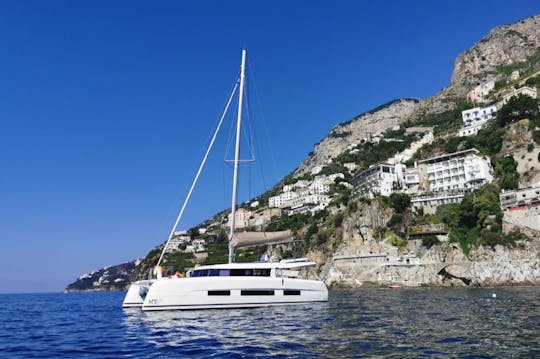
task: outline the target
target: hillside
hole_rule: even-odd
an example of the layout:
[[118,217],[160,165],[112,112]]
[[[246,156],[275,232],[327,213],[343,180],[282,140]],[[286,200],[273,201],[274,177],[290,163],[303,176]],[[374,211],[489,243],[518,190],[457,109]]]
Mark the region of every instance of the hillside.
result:
[[109,266],[99,270],[86,274],[81,275],[78,279],[66,287],[65,292],[90,291],[103,291],[124,290],[131,281],[137,265],[139,265],[140,260],[134,261],[114,266]]
[[[540,283],[540,198],[533,193],[540,185],[540,124],[539,103],[535,96],[540,86],[540,14],[512,24],[496,28],[472,47],[457,57],[450,84],[439,93],[427,99],[397,99],[335,126],[328,135],[314,146],[313,150],[297,169],[271,190],[241,208],[246,218],[246,229],[276,230],[291,229],[296,237],[295,243],[267,249],[273,257],[307,256],[320,265],[309,275],[324,279],[328,285],[340,286],[401,285],[484,285]],[[176,247],[165,258],[164,266],[172,272],[187,269],[199,263],[215,263],[223,260],[227,249],[225,211],[189,230],[189,236],[179,235]],[[440,163],[456,163],[463,160],[470,164],[466,173],[458,172],[452,178],[456,185],[444,187],[427,175],[427,171]],[[109,278],[118,285],[105,287],[102,274],[82,277],[67,290],[100,290],[121,288],[125,281]],[[161,249],[156,246],[142,261],[119,272],[133,280],[145,278]],[[264,249],[239,251],[236,261],[255,260],[265,251]],[[526,201],[502,207],[502,197],[510,194],[527,196]],[[466,121],[466,114],[489,111],[484,120]],[[457,184],[472,172],[481,177],[470,179],[461,187]],[[366,188],[367,178],[378,173],[378,179]],[[388,175],[398,176],[402,179],[383,183]]]

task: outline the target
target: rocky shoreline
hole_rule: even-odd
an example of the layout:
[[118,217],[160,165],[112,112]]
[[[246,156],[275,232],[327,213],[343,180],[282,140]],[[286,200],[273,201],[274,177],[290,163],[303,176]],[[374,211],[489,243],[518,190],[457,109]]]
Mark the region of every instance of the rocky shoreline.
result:
[[[397,285],[405,287],[479,287],[521,285],[540,285],[540,241],[536,240],[519,243],[522,248],[514,249],[498,246],[493,249],[489,247],[479,247],[468,257],[464,255],[460,248],[454,244],[444,244],[426,252],[423,257],[417,259],[416,263],[407,264],[387,263],[371,265],[361,263],[362,256],[345,260],[333,260],[331,265],[323,270],[323,278],[329,287],[387,287],[393,285]],[[438,261],[434,259],[444,259]]]

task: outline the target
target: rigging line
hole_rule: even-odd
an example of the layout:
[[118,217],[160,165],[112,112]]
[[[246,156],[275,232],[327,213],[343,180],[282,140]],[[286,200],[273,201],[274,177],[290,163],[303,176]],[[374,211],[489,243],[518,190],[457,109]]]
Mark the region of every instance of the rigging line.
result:
[[[252,126],[250,114],[249,99],[249,91],[245,91],[246,124],[243,128],[244,136],[246,138],[247,144],[248,159],[253,159],[254,161],[253,155],[251,152],[251,148],[250,135],[252,132]],[[251,175],[251,166],[248,162],[247,191],[247,197],[246,201],[250,199],[252,180]],[[249,85],[246,83],[246,88]]]
[[[254,121],[252,117],[251,104],[251,96],[248,90],[246,93],[246,110],[247,124],[246,128],[247,134],[245,134],[248,144],[249,162],[254,162],[255,162],[258,155],[255,148],[256,140]],[[253,166],[250,164],[248,167],[248,185],[247,200],[250,200],[252,198],[253,184]],[[251,80],[247,86],[251,85]],[[264,175],[263,180],[264,182]],[[258,164],[261,165],[261,163]]]
[[[262,180],[264,189],[265,191],[268,190],[268,187],[265,175],[263,164],[262,162],[263,162],[262,156],[259,156],[258,167],[261,173]],[[255,151],[260,154],[261,153],[262,153],[259,146],[258,147],[258,142],[255,138],[254,144],[255,142],[255,147],[254,151]]]
[[[269,150],[274,174],[278,173],[277,168],[275,157],[271,146],[270,137],[268,129],[266,120],[262,109],[262,105],[258,90],[256,83],[254,72],[249,57],[248,60],[248,68],[250,72],[251,83],[254,90],[255,97],[257,101],[258,107],[260,110],[260,116],[263,127],[267,145]],[[262,157],[258,164],[262,179],[265,191],[269,189],[264,170],[262,164]],[[259,141],[255,138],[254,142],[255,144],[255,149],[257,153],[261,154]],[[256,132],[255,135],[256,138]]]
[[254,137],[253,135],[255,131],[254,121],[252,119],[251,115],[252,115],[250,103],[252,97],[249,95],[249,91],[246,91],[246,110],[247,124],[244,130],[244,137],[246,138],[248,146],[248,152],[250,160],[254,161],[256,160],[254,148]]
[[250,164],[248,167],[248,186],[247,201],[248,201],[253,197],[251,196],[252,190],[252,167]]
[[159,259],[156,266],[159,266],[162,260],[168,245],[173,236],[176,229],[181,219],[194,189],[194,188],[198,181],[200,175],[215,141],[227,112],[235,93],[238,86],[238,82],[236,82],[230,95],[217,127],[212,138],[208,148],[202,160],[196,175],[187,195],[179,214],[162,251]]
[[[173,220],[176,212],[175,208],[178,208],[181,202],[182,194],[178,191],[174,198],[169,205],[165,215],[163,216],[162,225],[169,228],[170,224]],[[219,121],[219,116],[213,123],[204,140],[203,144],[208,144],[212,136],[212,129],[216,128]],[[239,79],[240,73],[238,72],[234,78],[231,94],[235,94],[235,87]],[[190,164],[188,171],[183,171],[183,173],[191,173],[195,172],[196,168],[196,163],[192,163],[194,164]],[[200,158],[203,156],[206,146],[201,146],[196,158]],[[222,108],[225,108],[228,100],[225,100]]]
[[[228,134],[225,146],[224,155],[224,162],[228,162],[227,159],[231,145],[231,144],[233,137],[234,129],[235,125],[234,121],[230,121],[229,128],[229,134]],[[240,82],[240,74],[241,76],[240,69],[237,74],[236,79],[235,86],[239,86]],[[233,111],[233,118],[236,118],[238,110],[235,107]]]
[[[229,133],[227,139],[226,146],[225,144],[224,158],[224,162],[228,164],[232,161],[227,159],[229,155],[230,148],[234,138],[235,123],[232,121],[230,122]],[[234,117],[236,117],[238,113],[237,109],[235,109],[233,115],[234,113]]]

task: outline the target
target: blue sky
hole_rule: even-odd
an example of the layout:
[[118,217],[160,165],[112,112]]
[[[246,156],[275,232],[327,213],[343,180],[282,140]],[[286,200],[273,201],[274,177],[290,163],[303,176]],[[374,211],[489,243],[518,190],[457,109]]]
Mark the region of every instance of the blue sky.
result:
[[[242,46],[247,48],[254,77],[263,120],[261,143],[265,184],[254,181],[240,196],[244,200],[261,192],[295,169],[334,125],[397,97],[430,97],[449,83],[455,57],[478,41],[495,26],[511,23],[538,13],[540,6],[532,1],[290,1],[16,1],[0,1],[0,261],[0,292],[60,291],[82,273],[141,257],[165,239],[192,180],[213,126],[217,120],[238,69]],[[220,142],[204,176],[180,227],[188,229],[231,204],[223,180],[230,171],[223,163],[224,142]],[[253,165],[253,177],[261,171]]]

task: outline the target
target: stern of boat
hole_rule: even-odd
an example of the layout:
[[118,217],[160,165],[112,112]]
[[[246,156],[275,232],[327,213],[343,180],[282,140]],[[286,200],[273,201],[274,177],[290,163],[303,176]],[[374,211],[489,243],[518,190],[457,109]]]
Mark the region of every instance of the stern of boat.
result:
[[144,301],[149,290],[151,285],[156,281],[153,280],[141,280],[143,281],[138,281],[131,284],[127,292],[122,304],[122,308],[142,308]]

